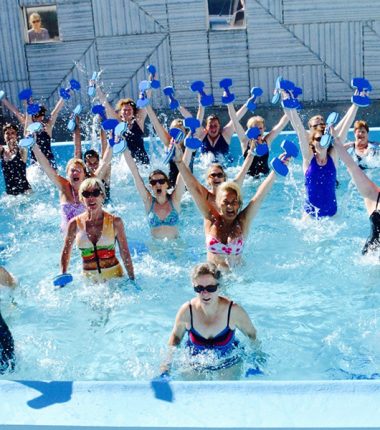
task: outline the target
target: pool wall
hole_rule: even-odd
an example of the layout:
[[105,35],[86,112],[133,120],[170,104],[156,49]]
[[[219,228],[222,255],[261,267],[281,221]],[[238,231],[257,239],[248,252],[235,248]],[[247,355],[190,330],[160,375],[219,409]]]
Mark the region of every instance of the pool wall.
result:
[[0,381],[1,398],[0,417],[0,429],[5,430],[11,429],[88,428],[100,429],[121,428],[216,428],[220,429],[277,428],[322,428],[326,429],[349,428],[359,429],[380,427],[380,381],[266,382],[261,381],[231,382],[55,382],[30,381]]

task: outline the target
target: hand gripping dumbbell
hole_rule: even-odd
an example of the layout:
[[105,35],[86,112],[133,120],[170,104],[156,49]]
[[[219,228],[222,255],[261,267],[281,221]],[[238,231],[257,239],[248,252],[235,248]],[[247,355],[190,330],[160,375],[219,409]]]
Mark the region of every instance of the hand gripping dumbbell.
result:
[[302,94],[302,90],[300,87],[296,87],[294,83],[288,80],[284,80],[282,76],[279,76],[276,81],[275,87],[274,94],[271,100],[272,104],[276,104],[281,98],[282,93],[285,92],[287,97],[283,99],[282,102],[283,107],[290,109],[299,109],[302,107],[300,102],[297,100],[298,96]]
[[140,81],[139,86],[140,94],[136,104],[138,108],[143,108],[149,105],[150,101],[147,95],[146,91],[150,89],[151,87],[150,82],[146,80],[142,80],[144,81]]
[[171,136],[170,147],[166,154],[165,158],[164,159],[164,164],[168,164],[173,158],[175,154],[175,146],[182,142],[185,136],[183,130],[179,128],[174,127],[169,130],[169,135]]
[[[247,130],[245,134],[248,139],[257,141],[258,137],[261,136],[261,130],[257,127],[252,127]],[[260,157],[268,153],[269,151],[268,145],[265,142],[260,144],[256,143],[255,147],[255,151],[256,155]]]
[[25,138],[21,139],[19,142],[20,147],[27,148],[31,148],[35,143],[35,134],[41,132],[43,129],[43,124],[39,122],[33,122],[28,126],[26,130],[26,134]]
[[163,93],[169,98],[169,106],[171,110],[173,110],[178,109],[180,105],[179,101],[175,99],[174,94],[175,94],[174,91],[173,87],[169,86],[168,86],[163,89]]
[[91,97],[95,97],[96,93],[96,85],[99,80],[99,78],[101,74],[101,72],[98,72],[94,71],[91,78],[90,83],[88,87],[88,95]]
[[358,78],[353,78],[351,82],[351,86],[356,89],[355,93],[351,98],[351,102],[360,107],[366,107],[370,105],[371,101],[368,95],[368,94],[372,89],[372,87],[370,83],[367,79],[356,77]]
[[149,72],[150,76],[150,80],[149,80],[151,88],[156,89],[160,88],[160,81],[156,79],[155,80],[156,72],[157,74],[156,67],[153,65],[151,64],[147,66],[147,71]]
[[59,93],[61,97],[65,100],[66,100],[70,99],[71,95],[71,92],[77,91],[81,88],[80,84],[77,80],[73,79],[69,80],[70,86],[66,88],[60,88]]
[[82,107],[81,104],[78,104],[73,111],[70,119],[67,125],[67,129],[71,132],[75,132],[74,131],[76,128],[76,118],[80,115],[82,111]]
[[24,99],[27,103],[27,112],[29,115],[33,115],[37,114],[40,108],[39,104],[37,103],[33,103],[32,96],[32,89],[28,88],[23,90],[18,94],[18,97],[20,101],[24,101]]
[[331,112],[326,121],[326,125],[323,136],[321,137],[320,144],[321,147],[324,148],[328,147],[329,145],[333,143],[334,138],[331,132],[331,128],[336,124],[339,118],[339,114],[336,112]]
[[199,80],[198,81],[194,81],[189,87],[192,92],[198,92],[200,95],[200,102],[203,107],[212,106],[214,102],[214,98],[212,94],[209,95],[205,93],[204,89],[205,85],[204,81]]
[[299,150],[297,146],[293,142],[288,140],[284,140],[280,146],[284,150],[285,154],[283,154],[278,157],[273,158],[270,163],[271,166],[276,173],[282,176],[286,176],[288,174],[289,170],[287,166],[284,162],[287,159],[292,157],[295,158],[298,156]]
[[255,111],[257,107],[256,102],[257,98],[261,96],[263,94],[263,90],[259,87],[253,87],[251,90],[251,96],[248,100],[246,104],[247,108],[252,112],[254,112]]
[[232,79],[228,78],[224,78],[226,79],[222,79],[219,83],[220,88],[224,88],[224,92],[222,98],[222,102],[223,104],[227,104],[232,103],[235,99],[235,95],[229,91],[231,90],[228,88],[232,86]]
[[185,119],[184,123],[185,127],[190,129],[191,134],[190,136],[185,138],[185,146],[193,150],[195,150],[201,147],[202,143],[198,138],[194,137],[194,135],[196,131],[196,129],[200,127],[200,122],[197,118],[189,117]]
[[113,154],[118,154],[124,152],[127,147],[126,137],[126,133],[129,131],[128,124],[125,122],[119,122],[113,131],[113,139],[109,139],[109,143],[112,148],[113,152]]

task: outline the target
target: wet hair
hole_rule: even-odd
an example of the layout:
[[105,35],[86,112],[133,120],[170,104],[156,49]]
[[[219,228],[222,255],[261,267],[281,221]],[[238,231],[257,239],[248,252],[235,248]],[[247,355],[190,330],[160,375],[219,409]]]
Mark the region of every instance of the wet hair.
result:
[[363,120],[358,120],[354,122],[354,130],[356,130],[360,128],[364,128],[367,132],[368,134],[369,130],[369,127],[367,122]]
[[224,175],[225,182],[227,180],[227,176],[225,171],[222,165],[218,163],[212,163],[208,168],[206,172],[206,180],[207,180],[211,172],[214,168],[219,168]]
[[85,161],[88,158],[94,157],[98,160],[100,159],[99,154],[98,152],[92,149],[89,149],[84,153],[83,158]]
[[195,281],[197,277],[204,275],[209,275],[213,276],[216,280],[220,279],[221,275],[220,271],[215,264],[210,262],[205,262],[207,263],[202,263],[198,264],[193,268],[191,276],[191,279],[194,284]]
[[149,176],[149,181],[151,180],[153,176],[158,175],[162,175],[168,184],[169,186],[170,184],[170,182],[168,177],[166,173],[159,169],[155,169],[157,170],[152,171]]
[[129,98],[124,98],[126,99],[121,99],[117,102],[116,107],[116,111],[119,112],[122,108],[124,105],[128,105],[132,107],[134,115],[136,115],[138,111],[136,104],[133,99]]
[[239,207],[243,204],[241,192],[239,185],[235,182],[229,181],[230,182],[225,182],[220,185],[217,190],[216,199],[218,206],[221,198],[222,193],[227,192],[235,192],[239,203]]
[[256,115],[257,116],[252,116],[252,117],[248,119],[247,123],[247,127],[250,128],[251,128],[257,125],[258,124],[262,124],[265,129],[265,121],[263,117]]
[[310,130],[311,126],[311,123],[318,119],[320,119],[324,122],[325,122],[324,117],[321,115],[316,115],[312,117],[311,117],[308,122],[308,126]]
[[101,192],[103,196],[103,199],[106,195],[106,191],[103,183],[100,179],[95,177],[91,177],[84,180],[81,184],[79,188],[79,193],[78,191],[80,201],[84,201],[82,194],[83,191],[89,190],[100,189]]
[[12,129],[17,133],[19,132],[18,126],[14,123],[4,123],[6,124],[2,127],[3,135],[7,130]]
[[78,158],[71,158],[68,162],[66,166],[66,172],[67,174],[71,166],[81,166],[82,169],[85,174],[87,170],[85,165],[84,161]]

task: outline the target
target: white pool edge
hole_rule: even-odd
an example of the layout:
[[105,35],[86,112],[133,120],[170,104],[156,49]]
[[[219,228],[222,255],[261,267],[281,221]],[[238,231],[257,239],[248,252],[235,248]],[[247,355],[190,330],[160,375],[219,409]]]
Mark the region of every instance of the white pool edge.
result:
[[380,428],[380,381],[290,381],[182,382],[156,383],[146,382],[86,382],[0,381],[0,430],[16,429],[81,428],[101,429],[124,428],[128,429],[159,428],[243,428],[292,428],[296,429],[311,428],[335,429],[340,428]]

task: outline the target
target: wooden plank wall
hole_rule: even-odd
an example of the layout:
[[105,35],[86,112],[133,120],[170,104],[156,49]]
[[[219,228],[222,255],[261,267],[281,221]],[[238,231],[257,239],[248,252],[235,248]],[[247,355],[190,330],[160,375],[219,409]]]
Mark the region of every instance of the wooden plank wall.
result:
[[[304,89],[303,100],[319,102],[350,99],[351,94],[350,81],[353,76],[366,76],[374,85],[373,98],[380,98],[380,5],[374,0],[347,0],[341,2],[302,0],[246,0],[246,28],[218,30],[209,29],[207,0],[91,0],[56,0],[61,42],[29,45],[24,42],[23,7],[52,4],[52,0],[1,0],[0,5],[0,47],[3,54],[0,66],[0,87],[14,103],[18,103],[17,94],[23,88],[31,86],[36,94],[51,108],[58,98],[58,89],[72,78],[78,79],[85,88],[89,77],[94,70],[103,70],[103,83],[112,100],[122,97],[138,98],[138,82],[146,77],[145,67],[150,63],[157,65],[162,86],[173,85],[181,102],[189,107],[196,106],[197,98],[188,88],[193,79],[205,80],[207,92],[213,91],[218,105],[221,97],[220,79],[230,76],[233,80],[233,90],[239,103],[246,99],[252,86],[262,86],[264,93],[261,102],[269,103],[275,79],[280,74],[297,82]],[[89,106],[90,102],[85,89],[67,104],[69,109],[78,101]],[[160,91],[155,91],[153,98],[154,107],[166,107],[168,102]]]

